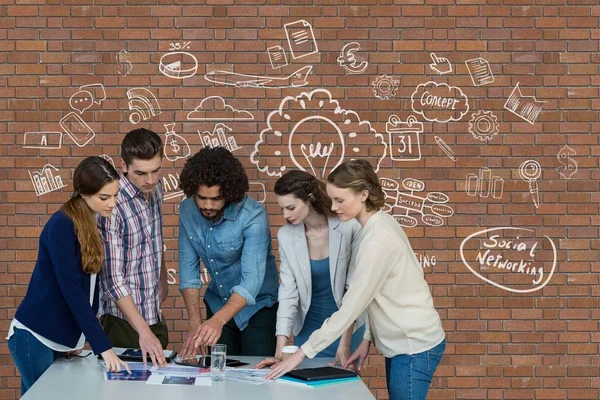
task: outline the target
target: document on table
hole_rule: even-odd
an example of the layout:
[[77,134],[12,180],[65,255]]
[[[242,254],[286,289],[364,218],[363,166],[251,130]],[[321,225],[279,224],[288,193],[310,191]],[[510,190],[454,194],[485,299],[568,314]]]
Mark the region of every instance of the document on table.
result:
[[157,374],[153,374],[147,379],[146,384],[155,385],[172,385],[195,386],[212,386],[212,381],[210,376],[197,377],[189,376],[178,376]]
[[272,382],[271,380],[267,380],[263,378],[270,372],[270,369],[254,369],[228,368],[226,371],[225,378],[226,380],[233,381],[255,385],[259,385],[267,383]]
[[153,374],[174,376],[197,377],[206,376],[210,376],[210,369],[205,368],[201,368],[180,366],[169,366],[165,367],[156,367],[151,370]]

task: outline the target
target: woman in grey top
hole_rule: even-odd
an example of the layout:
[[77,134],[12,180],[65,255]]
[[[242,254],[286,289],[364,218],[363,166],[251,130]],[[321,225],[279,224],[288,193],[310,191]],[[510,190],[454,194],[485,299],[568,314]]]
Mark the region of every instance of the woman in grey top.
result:
[[[285,174],[276,182],[274,191],[287,223],[278,230],[278,239],[281,262],[280,267],[280,277],[281,281],[278,297],[279,302],[276,328],[277,344],[275,356],[264,360],[256,366],[259,368],[266,367],[281,361],[283,347],[287,344],[292,332],[294,336],[294,344],[300,346],[304,344],[313,331],[321,327],[322,323],[338,310],[352,274],[354,257],[358,247],[359,223],[355,221],[341,222],[331,210],[331,200],[325,192],[325,185],[307,172],[296,170]],[[343,335],[321,350],[316,356],[334,357],[343,364],[360,343],[365,332],[361,322],[350,326]]]

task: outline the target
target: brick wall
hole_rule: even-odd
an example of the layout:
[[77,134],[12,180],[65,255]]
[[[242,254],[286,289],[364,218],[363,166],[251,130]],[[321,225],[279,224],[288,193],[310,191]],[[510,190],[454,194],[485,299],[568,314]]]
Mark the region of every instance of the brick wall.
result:
[[[163,183],[173,197],[164,204],[164,221],[171,288],[164,312],[169,322],[171,342],[179,347],[187,327],[183,300],[177,289],[177,174],[185,163],[186,143],[193,155],[207,140],[225,140],[247,168],[254,196],[265,201],[274,234],[283,221],[271,190],[281,168],[304,168],[323,178],[342,158],[365,157],[378,167],[389,197],[386,208],[403,224],[423,267],[447,333],[448,347],[433,382],[432,399],[599,399],[598,252],[598,120],[599,6],[596,0],[463,0],[459,1],[313,0],[282,1],[96,0],[4,0],[0,2],[0,295],[0,331],[5,332],[24,293],[35,261],[38,236],[46,220],[71,193],[73,168],[86,156],[105,154],[119,164],[119,145],[125,133],[138,126],[150,127],[165,139],[167,131],[180,135],[173,145],[171,133]],[[4,340],[0,350],[0,399],[18,398],[20,382]],[[383,358],[373,353],[362,377],[377,398],[387,399]],[[304,67],[311,69],[307,77],[273,80],[260,76],[285,78]],[[226,72],[259,76],[250,79]]]

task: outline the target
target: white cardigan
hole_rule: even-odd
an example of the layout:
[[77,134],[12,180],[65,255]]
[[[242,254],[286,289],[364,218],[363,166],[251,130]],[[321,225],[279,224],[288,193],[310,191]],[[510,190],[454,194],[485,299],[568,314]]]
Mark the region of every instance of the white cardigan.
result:
[[[304,224],[297,225],[285,225],[280,228],[277,235],[279,246],[280,260],[280,284],[278,298],[279,303],[278,307],[276,327],[276,335],[281,335],[289,337],[292,331],[296,336],[301,330],[311,303],[312,288],[310,259],[306,237]],[[354,262],[357,252],[359,243],[360,225],[357,221],[342,222],[336,217],[328,217],[329,233],[329,250],[330,278],[333,295],[339,308],[342,303],[342,299],[352,277],[354,269]],[[355,330],[364,324],[364,318],[358,318]]]
[[369,322],[363,337],[373,342],[377,349],[386,357],[390,358],[400,354],[414,354],[430,350],[444,340],[445,336],[440,317],[434,306],[429,287],[424,278],[423,269],[420,265],[403,230],[393,217],[381,211],[372,215],[362,229],[360,246],[357,256],[353,280],[343,299],[343,303],[339,310],[326,320],[321,328],[313,332],[301,349],[310,359],[334,341],[343,333],[356,317],[367,309]]

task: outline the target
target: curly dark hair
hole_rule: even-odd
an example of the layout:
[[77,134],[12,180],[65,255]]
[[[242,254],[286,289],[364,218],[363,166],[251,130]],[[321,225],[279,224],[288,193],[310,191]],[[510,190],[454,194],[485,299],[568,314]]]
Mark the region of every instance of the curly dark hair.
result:
[[210,187],[219,185],[221,189],[221,193],[226,203],[233,202],[239,202],[243,199],[249,188],[248,178],[242,165],[236,157],[224,147],[217,147],[213,148],[204,148],[198,152],[186,162],[180,177],[180,187],[183,191],[186,197],[193,197],[201,184]]

